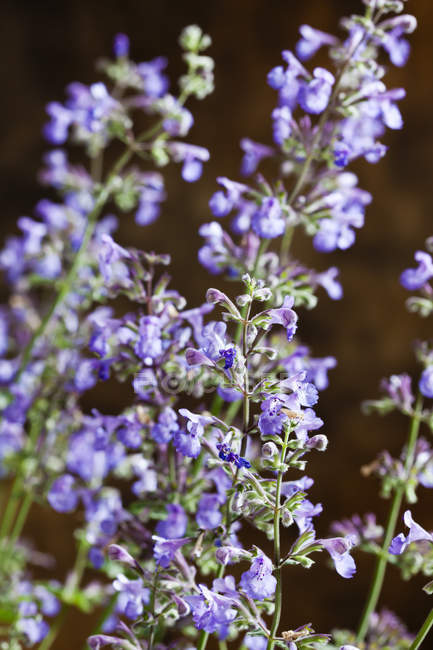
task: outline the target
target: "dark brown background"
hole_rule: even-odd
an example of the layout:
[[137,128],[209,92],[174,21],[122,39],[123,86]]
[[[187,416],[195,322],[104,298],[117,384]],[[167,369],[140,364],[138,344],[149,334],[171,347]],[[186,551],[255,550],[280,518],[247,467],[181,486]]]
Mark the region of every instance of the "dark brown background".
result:
[[[131,36],[133,58],[144,61],[161,54],[169,55],[172,80],[181,71],[176,40],[182,27],[192,22],[200,24],[213,38],[212,56],[216,59],[216,91],[209,99],[192,107],[196,121],[190,140],[210,148],[212,158],[200,182],[193,186],[181,182],[178,167],[164,170],[169,196],[160,221],[148,228],[138,229],[130,218],[123,218],[120,241],[173,254],[174,284],[193,306],[201,300],[208,285],[216,283],[196,263],[197,226],[212,217],[206,203],[215,188],[215,177],[221,174],[237,178],[240,158],[238,144],[243,135],[265,142],[270,141],[270,115],[276,95],[265,83],[266,72],[280,61],[280,50],[294,47],[298,26],[305,22],[324,30],[335,30],[339,16],[361,9],[361,2],[349,0],[224,0],[144,1],[134,0],[94,2],[88,0],[44,1],[4,0],[0,9],[1,113],[0,181],[2,208],[2,236],[14,230],[17,216],[31,213],[33,205],[43,194],[35,179],[41,155],[46,148],[39,133],[45,120],[44,107],[49,100],[63,100],[63,87],[72,79],[88,83],[96,78],[92,65],[97,57],[110,53],[113,34],[122,30]],[[367,223],[350,251],[326,256],[315,253],[301,237],[295,243],[298,256],[320,269],[337,264],[341,269],[346,299],[336,304],[324,298],[315,312],[301,314],[301,335],[318,356],[332,354],[339,358],[338,368],[332,372],[331,386],[321,399],[319,413],[325,420],[331,447],[325,455],[317,455],[307,470],[316,480],[311,499],[324,502],[325,510],[318,523],[319,535],[326,535],[329,521],[353,513],[376,509],[382,522],[388,505],[376,498],[376,482],[361,479],[358,468],[386,446],[396,453],[405,438],[406,421],[399,418],[366,418],[360,415],[360,400],[376,396],[380,377],[405,370],[416,372],[411,349],[411,340],[429,336],[430,325],[404,311],[405,294],[396,281],[401,270],[411,264],[413,253],[431,233],[433,146],[432,113],[433,96],[433,20],[431,0],[411,0],[406,7],[419,18],[419,31],[412,37],[413,53],[406,68],[390,70],[389,86],[404,85],[409,96],[401,103],[405,119],[405,131],[387,134],[388,156],[378,165],[358,164],[361,186],[372,192],[375,200],[368,210]],[[371,561],[360,559],[357,577],[347,582],[322,565],[307,571],[287,571],[285,597],[285,628],[292,628],[311,620],[317,630],[326,631],[337,625],[355,626],[371,574]],[[34,509],[26,532],[35,537],[41,550],[57,555],[59,576],[63,576],[71,559],[73,521]],[[402,584],[391,568],[382,598],[416,629],[431,605],[420,590],[423,580]],[[55,646],[56,650],[78,649],[89,630],[85,621],[73,614],[69,626]],[[423,503],[414,510],[426,527],[432,529],[431,495],[422,490]],[[98,392],[98,406],[111,410],[118,400],[116,393]]]

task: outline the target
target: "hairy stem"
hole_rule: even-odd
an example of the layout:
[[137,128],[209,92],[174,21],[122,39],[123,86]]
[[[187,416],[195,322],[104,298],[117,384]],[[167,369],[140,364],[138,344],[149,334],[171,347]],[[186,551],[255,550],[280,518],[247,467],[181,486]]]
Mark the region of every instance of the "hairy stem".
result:
[[[381,593],[388,561],[388,549],[394,535],[399,514],[405,493],[406,486],[403,482],[395,491],[391,504],[384,539],[382,546],[382,552],[378,555],[372,581],[357,633],[357,641],[360,642],[365,638],[368,628],[370,617],[376,608]],[[415,448],[418,436],[422,407],[422,399],[419,395],[411,422],[409,431],[405,464],[405,475],[408,476],[412,467],[414,458]]]
[[282,467],[285,461],[288,440],[290,432],[289,426],[287,427],[285,433],[284,443],[281,450],[280,457],[280,467],[277,478],[276,485],[274,521],[274,564],[276,568],[275,575],[277,581],[275,595],[275,608],[268,642],[267,646],[267,650],[273,650],[276,636],[281,617],[282,603],[282,577],[281,554],[280,536],[281,488],[284,471]]

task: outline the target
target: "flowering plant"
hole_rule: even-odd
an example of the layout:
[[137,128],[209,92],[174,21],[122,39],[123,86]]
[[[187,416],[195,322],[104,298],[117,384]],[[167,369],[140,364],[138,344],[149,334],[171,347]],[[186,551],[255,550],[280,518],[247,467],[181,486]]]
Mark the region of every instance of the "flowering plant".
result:
[[[343,298],[337,267],[314,271],[293,257],[293,235],[301,228],[321,253],[351,248],[371,199],[349,167],[357,158],[375,164],[385,155],[384,132],[404,126],[398,104],[405,90],[385,87],[382,57],[401,67],[410,55],[407,36],[417,25],[398,0],[364,0],[365,12],[343,20],[340,38],[304,25],[295,52],[285,51],[266,79],[278,98],[272,114],[272,145],[242,139],[242,182],[222,176],[208,206],[216,220],[200,225],[199,263],[212,275],[230,278],[234,292],[209,287],[204,304],[186,309],[186,301],[169,283],[169,255],[142,251],[113,239],[118,219],[106,210],[133,213],[137,224],[146,228],[159,217],[166,194],[160,167],[179,162],[186,183],[198,181],[210,152],[185,140],[195,120],[186,104],[190,98],[203,99],[213,90],[213,61],[206,53],[211,39],[193,24],[179,38],[187,71],[179,80],[179,94],[170,93],[164,58],[136,64],[131,58],[128,37],[116,35],[113,59],[100,62],[108,82],[69,84],[65,103],[50,102],[44,135],[54,147],[45,157],[40,181],[58,192],[58,202],[43,198],[36,206],[37,219],[19,218],[20,237],[9,237],[0,255],[0,265],[10,285],[11,297],[0,316],[1,387],[0,455],[2,476],[14,478],[0,527],[1,559],[0,623],[6,629],[2,650],[36,645],[47,650],[62,633],[64,614],[73,606],[87,613],[99,607],[104,613],[87,641],[89,648],[159,649],[174,648],[204,650],[212,636],[220,646],[257,650],[319,648],[418,648],[433,623],[431,613],[415,638],[389,610],[376,611],[387,563],[397,564],[404,577],[430,570],[432,536],[405,513],[409,534],[394,535],[402,502],[415,503],[418,484],[432,488],[433,449],[418,429],[432,427],[433,417],[422,398],[433,398],[433,353],[427,343],[416,349],[423,368],[416,397],[408,375],[394,375],[384,382],[385,397],[365,405],[382,413],[397,409],[411,421],[407,444],[397,460],[386,451],[363,471],[381,478],[383,494],[392,500],[387,527],[380,527],[372,513],[335,523],[330,534],[316,532],[314,520],[323,507],[310,501],[308,492],[314,481],[305,472],[310,453],[325,452],[328,444],[316,406],[337,359],[314,357],[300,339],[303,309],[314,309],[322,288],[333,301]],[[281,617],[286,580],[293,566],[308,568],[327,555],[339,576],[348,580],[357,571],[353,554],[359,550],[376,555],[376,569],[358,629],[316,633],[308,621],[295,629]],[[37,579],[34,568],[42,558],[21,536],[27,514],[35,501],[60,513],[77,512],[77,560],[64,583]],[[418,268],[404,271],[400,280],[406,289],[422,292],[407,305],[425,316],[433,311],[432,289],[433,262],[429,253],[417,252]],[[85,407],[84,392],[111,378],[130,387],[130,401],[120,413],[104,413]],[[320,48],[327,48],[333,70],[306,66]],[[72,163],[63,145],[83,147],[88,167]],[[98,578],[86,583],[86,568],[96,569]],[[106,162],[120,146],[123,150],[111,168]],[[231,214],[230,235],[220,223]],[[263,161],[273,172],[258,173]]]

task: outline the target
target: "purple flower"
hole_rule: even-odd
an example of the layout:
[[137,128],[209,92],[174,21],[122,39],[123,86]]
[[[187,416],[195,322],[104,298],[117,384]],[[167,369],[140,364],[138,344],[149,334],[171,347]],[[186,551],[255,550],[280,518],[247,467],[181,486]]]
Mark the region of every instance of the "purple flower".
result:
[[187,427],[187,431],[179,430],[175,432],[173,443],[176,449],[185,456],[196,458],[199,454],[201,450],[201,444],[200,439],[204,431],[204,427],[212,421],[209,418],[192,413],[187,409],[184,408],[179,410],[179,413],[188,420]]
[[279,324],[286,328],[288,342],[291,341],[296,331],[298,317],[296,313],[292,308],[294,304],[294,298],[290,296],[285,296],[283,304],[280,308],[272,309],[267,312],[269,317],[268,324]]
[[[175,411],[169,407],[165,407],[159,414],[157,423],[152,426],[150,432],[153,439],[160,444],[168,443],[172,439],[175,432],[179,430],[179,426],[177,421],[177,417]],[[183,535],[175,535],[180,537]]]
[[64,143],[67,139],[69,126],[71,125],[73,118],[71,112],[59,103],[57,102],[51,102],[47,105],[46,109],[51,121],[44,126],[43,133],[48,142],[55,145]]
[[407,269],[403,271],[400,277],[400,282],[404,288],[410,291],[421,289],[433,276],[433,261],[431,255],[422,251],[417,251],[414,256],[416,261],[418,262],[418,268],[414,269]]
[[303,61],[310,59],[322,46],[327,45],[332,46],[338,44],[338,39],[331,35],[322,31],[315,29],[308,25],[304,24],[299,29],[302,38],[298,42],[296,46],[296,55]]
[[344,578],[352,578],[356,571],[356,565],[350,553],[355,541],[351,536],[341,538],[341,537],[322,539],[317,541],[327,550],[333,560],[337,573]]
[[145,365],[150,366],[162,353],[161,326],[160,319],[156,316],[143,316],[139,322],[139,338],[135,346],[135,352],[144,363]]
[[101,273],[105,281],[109,285],[119,285],[123,287],[129,287],[131,283],[130,275],[126,260],[130,260],[131,256],[129,252],[114,242],[111,236],[105,233],[101,236],[98,254],[99,266]]
[[159,536],[163,538],[169,539],[182,538],[186,531],[188,519],[183,507],[179,504],[167,504],[166,509],[168,514],[166,519],[159,521],[156,527],[156,531]]
[[41,585],[36,585],[34,589],[34,595],[40,602],[40,608],[42,613],[46,616],[50,617],[55,616],[59,613],[61,605],[59,601],[52,592],[48,590],[45,586]]
[[181,547],[190,541],[190,538],[178,539],[165,539],[154,535],[153,538],[155,542],[153,555],[157,563],[164,568],[168,568],[176,553]]
[[240,586],[247,594],[250,598],[261,601],[272,596],[275,592],[277,580],[272,574],[273,568],[272,561],[265,555],[261,552],[253,561],[249,570],[242,574],[240,582]]
[[47,497],[48,501],[53,509],[59,512],[72,512],[77,507],[78,501],[78,495],[75,489],[75,480],[73,476],[69,474],[65,474],[54,481],[48,493]]
[[282,430],[283,424],[288,421],[287,415],[281,412],[281,408],[284,406],[283,402],[276,397],[270,397],[261,404],[262,413],[259,418],[258,425],[262,435],[266,436],[271,435],[279,435]]
[[116,606],[116,610],[131,620],[136,620],[143,612],[143,606],[149,602],[150,594],[149,589],[144,587],[141,578],[134,580],[130,580],[120,573],[113,583],[113,587],[118,594]]
[[169,84],[167,76],[163,74],[163,71],[167,65],[167,59],[163,57],[158,57],[148,62],[142,62],[137,65],[137,70],[142,80],[144,93],[151,98],[158,98],[163,96],[167,91]]
[[336,267],[330,267],[327,271],[317,274],[315,277],[316,282],[321,286],[327,291],[329,297],[333,300],[340,300],[343,296],[343,289],[341,283],[337,279],[340,270]]
[[324,111],[328,104],[332,91],[332,87],[335,81],[334,77],[330,72],[323,68],[318,67],[314,69],[313,74],[314,77],[312,81],[302,84],[299,92],[298,99],[299,104],[304,111],[313,114],[318,114]]
[[226,370],[232,368],[236,354],[236,349],[232,347],[226,349],[222,349],[219,351],[221,356],[224,358],[225,362],[224,369]]
[[215,217],[223,217],[229,214],[231,211],[238,203],[243,194],[249,189],[246,185],[232,181],[225,177],[218,177],[217,180],[218,184],[224,188],[224,191],[218,190],[211,198],[209,202],[209,206]]
[[419,383],[419,388],[421,392],[425,397],[429,398],[433,398],[433,366],[428,366],[422,373]]
[[274,152],[272,148],[253,141],[248,138],[242,138],[240,145],[244,153],[241,166],[241,175],[248,176],[255,172],[261,161],[264,158],[272,156]]
[[27,639],[28,645],[33,645],[43,640],[47,635],[49,631],[49,625],[43,620],[38,620],[34,618],[29,617],[25,617],[19,619],[16,624],[17,628],[21,633],[25,635]]
[[[410,43],[404,38],[402,36],[405,30],[401,27],[397,25],[394,29],[386,33],[385,38],[381,40],[381,44],[388,54],[391,62],[396,66],[401,67],[405,65],[409,57],[410,51]],[[403,16],[398,17],[403,19]]]
[[392,555],[401,555],[410,543],[423,540],[433,542],[433,535],[429,533],[413,520],[412,515],[410,510],[406,510],[403,518],[405,525],[409,528],[409,532],[406,536],[402,533],[395,537],[393,539],[388,550]]
[[220,511],[220,499],[219,495],[209,494],[204,494],[201,498],[198,504],[198,508],[196,518],[197,525],[202,529],[209,530],[216,528],[221,524],[222,518],[222,514]]
[[225,638],[228,632],[229,625],[236,617],[236,611],[233,606],[236,604],[234,600],[226,596],[221,595],[210,590],[205,585],[199,584],[200,595],[185,596],[185,599],[192,608],[193,618],[194,624],[197,629],[202,629],[209,633],[217,632],[220,638]]
[[129,53],[129,47],[130,45],[128,36],[122,33],[118,33],[114,38],[113,48],[115,56],[119,58],[123,57],[127,57]]
[[262,200],[262,203],[258,210],[254,213],[252,220],[252,227],[256,234],[265,239],[272,239],[280,236],[285,232],[286,223],[280,203],[276,197],[267,197]]
[[232,462],[239,468],[245,467],[247,469],[251,467],[251,463],[244,458],[233,452],[230,447],[227,443],[223,442],[216,445],[216,446],[219,451],[219,458],[227,462]]
[[406,374],[402,374],[400,375],[393,375],[388,379],[382,379],[381,386],[388,394],[397,406],[406,411],[409,411],[415,399],[412,390],[411,383],[412,381],[410,376]]
[[188,144],[181,142],[173,142],[168,145],[175,162],[183,161],[182,174],[182,178],[188,182],[194,182],[199,179],[202,173],[203,163],[209,160],[210,155],[208,150],[202,147]]
[[127,550],[120,546],[116,544],[110,544],[107,549],[107,552],[110,559],[124,564],[133,568],[137,568],[137,562]]
[[329,370],[335,368],[337,364],[336,358],[329,356],[324,358],[310,358],[307,365],[307,371],[306,380],[313,383],[319,391],[326,389],[328,387],[329,383],[327,374]]
[[148,225],[154,222],[158,217],[160,210],[160,203],[165,200],[164,183],[163,178],[159,173],[151,172],[140,174],[139,178],[141,186],[140,189],[140,195],[138,209],[135,215],[135,222],[139,225]]
[[273,127],[273,138],[276,144],[281,145],[292,135],[292,112],[288,106],[282,106],[274,109],[272,113]]

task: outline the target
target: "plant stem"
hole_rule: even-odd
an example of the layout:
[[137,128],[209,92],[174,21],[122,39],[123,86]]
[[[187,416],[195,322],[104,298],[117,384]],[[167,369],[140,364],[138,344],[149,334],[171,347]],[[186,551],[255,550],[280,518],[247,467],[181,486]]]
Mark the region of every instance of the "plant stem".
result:
[[[18,503],[22,490],[23,472],[21,466],[13,482],[6,509],[2,519],[0,530],[0,540],[4,539],[9,533],[12,527],[18,508]],[[28,442],[28,452],[30,456],[33,452],[38,440],[39,434],[42,427],[44,417],[44,413],[40,412],[35,408],[32,412],[31,417],[31,425]],[[33,493],[29,490],[24,499],[22,507],[26,504],[26,511],[24,515],[19,514],[15,524],[14,533],[16,529],[18,533],[14,540],[15,542],[19,535],[25,522],[25,520],[33,498]],[[30,499],[30,503],[26,502]],[[34,406],[37,407],[38,403]]]
[[[267,646],[267,650],[273,650],[276,635],[280,621],[282,605],[282,573],[281,558],[280,535],[280,513],[281,489],[284,470],[280,467],[277,478],[276,485],[274,521],[274,564],[276,568],[275,575],[277,581],[275,595],[275,608],[268,642]],[[281,449],[280,460],[280,466],[284,464],[290,430],[287,426],[285,433],[284,443]]]
[[421,645],[425,638],[429,632],[433,624],[433,608],[432,608],[419,631],[409,650],[417,650]]
[[[249,425],[250,414],[249,393],[249,380],[247,352],[247,345],[248,327],[251,310],[251,303],[249,303],[244,318],[242,328],[242,350],[246,365],[245,366],[244,391],[243,404],[243,435],[241,444],[240,455],[242,458],[245,454],[248,437],[247,433]],[[203,630],[199,638],[197,650],[205,650],[209,637],[209,633]],[[231,519],[231,499],[227,500],[226,517],[226,530],[229,531]],[[225,570],[225,565],[220,565],[217,574],[217,578],[222,578]],[[239,469],[238,467],[232,484],[235,485],[237,480]]]
[[[406,486],[404,483],[396,488],[391,504],[384,539],[382,546],[382,552],[378,555],[372,581],[366,603],[359,626],[357,636],[357,643],[363,641],[367,633],[370,617],[376,608],[379,599],[383,584],[388,561],[388,549],[394,534],[400,510],[405,492]],[[408,438],[405,466],[405,475],[408,476],[413,464],[416,443],[419,430],[422,407],[422,399],[419,395],[412,418]]]

